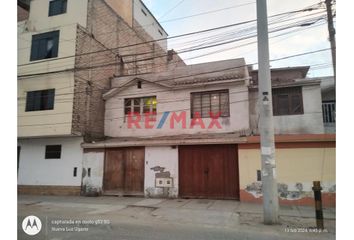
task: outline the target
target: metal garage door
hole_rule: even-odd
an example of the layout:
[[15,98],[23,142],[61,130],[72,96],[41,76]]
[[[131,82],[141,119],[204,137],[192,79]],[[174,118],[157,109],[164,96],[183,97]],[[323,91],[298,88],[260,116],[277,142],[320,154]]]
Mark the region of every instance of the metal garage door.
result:
[[237,145],[193,145],[191,146],[179,146],[179,191],[181,197],[205,198],[222,199],[239,199],[239,185],[238,162]]

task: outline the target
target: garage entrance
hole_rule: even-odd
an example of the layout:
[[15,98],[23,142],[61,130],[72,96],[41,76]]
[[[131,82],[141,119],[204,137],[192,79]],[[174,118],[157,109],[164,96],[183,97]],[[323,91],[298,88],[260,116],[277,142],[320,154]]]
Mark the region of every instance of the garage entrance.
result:
[[237,145],[193,145],[191,146],[179,146],[179,191],[181,197],[200,198],[223,199],[235,199],[239,200],[239,185],[238,162]]
[[104,194],[109,195],[144,195],[144,156],[145,152],[144,147],[139,148],[114,148],[105,150],[104,178],[103,185]]

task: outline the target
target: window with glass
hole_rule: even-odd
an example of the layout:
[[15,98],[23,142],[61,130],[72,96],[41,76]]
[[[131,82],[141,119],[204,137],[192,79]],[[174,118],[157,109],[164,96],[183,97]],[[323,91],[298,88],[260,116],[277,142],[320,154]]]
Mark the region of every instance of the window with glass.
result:
[[30,61],[32,61],[44,59],[53,58],[58,56],[59,32],[59,31],[54,31],[50,32],[33,35],[32,38],[31,50]]
[[25,112],[32,111],[50,110],[54,109],[54,105],[55,89],[48,89],[44,90],[32,91],[27,92],[26,99],[26,107]]
[[303,107],[302,92],[302,88],[300,87],[289,87],[285,88],[278,88],[272,89],[273,101],[273,116],[290,115],[303,114]]
[[47,15],[52,16],[59,15],[65,13],[66,13],[67,7],[67,0],[51,0],[49,4],[49,14]]
[[130,98],[124,100],[124,103],[125,115],[128,115],[133,113],[135,114],[139,114],[143,116],[145,114],[149,114],[156,115],[157,109],[157,103],[156,96],[150,96],[150,97]]
[[212,116],[228,117],[230,116],[229,103],[229,90],[216,90],[218,91],[199,92],[191,93],[191,117],[194,118],[198,113],[201,118],[208,118]]

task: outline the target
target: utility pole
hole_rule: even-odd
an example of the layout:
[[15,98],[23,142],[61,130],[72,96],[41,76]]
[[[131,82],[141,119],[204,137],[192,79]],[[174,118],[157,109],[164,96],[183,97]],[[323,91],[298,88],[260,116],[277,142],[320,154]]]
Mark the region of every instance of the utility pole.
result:
[[268,21],[267,16],[267,0],[257,0],[257,29],[258,51],[258,63],[259,67],[258,72],[259,103],[260,119],[259,123],[261,151],[262,171],[262,183],[263,199],[264,221],[265,224],[276,224],[278,221],[278,213],[279,207],[277,186],[276,177],[275,152],[274,135],[273,112],[272,102],[271,79],[269,57]]
[[331,46],[332,60],[334,75],[334,83],[336,83],[336,47],[335,34],[335,30],[333,24],[332,4],[332,0],[326,0],[325,2],[326,6],[328,23],[328,28],[330,44]]

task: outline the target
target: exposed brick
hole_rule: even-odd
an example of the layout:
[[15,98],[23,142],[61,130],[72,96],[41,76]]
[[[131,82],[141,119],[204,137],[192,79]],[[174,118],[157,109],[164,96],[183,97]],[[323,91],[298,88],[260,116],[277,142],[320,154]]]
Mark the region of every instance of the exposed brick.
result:
[[[136,74],[165,71],[173,67],[186,64],[175,54],[172,60],[167,61],[167,52],[157,44],[149,41],[153,40],[135,20],[132,29],[104,0],[89,0],[88,5],[87,29],[77,26],[77,34],[75,68],[75,83],[73,112],[72,133],[83,135],[86,142],[100,139],[104,137],[104,120],[105,104],[101,95],[110,88],[110,79],[115,76],[130,74]],[[135,46],[126,47],[126,45],[140,44]]]

